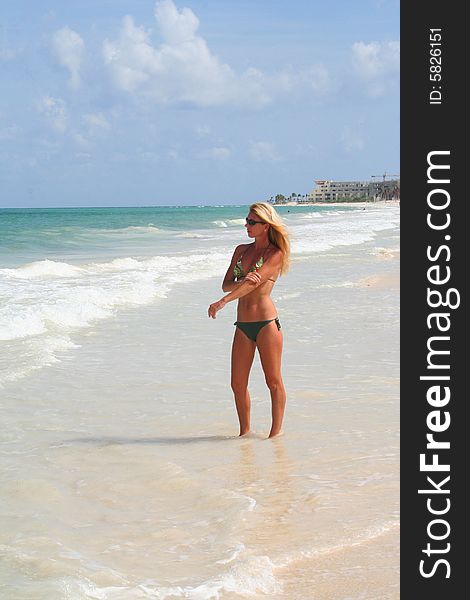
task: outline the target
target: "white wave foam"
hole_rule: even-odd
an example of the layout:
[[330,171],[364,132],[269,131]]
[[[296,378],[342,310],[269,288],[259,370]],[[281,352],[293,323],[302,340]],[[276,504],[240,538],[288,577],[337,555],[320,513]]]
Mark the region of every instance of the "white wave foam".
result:
[[226,228],[232,226],[236,226],[245,225],[245,218],[234,218],[236,219],[216,220],[211,222],[218,227],[222,228]]
[[213,251],[207,254],[200,254],[173,256],[157,256],[141,259],[131,257],[119,258],[105,263],[93,263],[77,266],[48,260],[40,261],[12,269],[0,269],[0,296],[4,300],[0,306],[0,340],[9,342],[35,340],[33,345],[13,347],[11,361],[22,364],[21,356],[27,351],[31,367],[27,370],[12,368],[12,374],[2,380],[9,381],[40,367],[54,362],[54,352],[73,346],[69,336],[75,331],[91,325],[95,322],[112,316],[123,307],[143,305],[166,297],[174,284],[209,278],[216,275],[221,276],[226,268],[227,254]]
[[320,212],[310,212],[312,213],[308,213],[300,215],[299,216],[300,219],[313,219],[320,218],[324,215]]
[[301,297],[301,292],[293,292],[295,293],[290,293],[278,296],[277,295],[276,301],[282,301],[299,297],[300,295]]
[[95,228],[87,230],[86,229],[86,233],[93,234],[91,235],[98,234],[120,235],[130,233],[146,234],[147,233],[158,233],[162,231],[162,230],[151,223],[146,226],[130,226],[122,228],[110,229],[112,228]]
[[93,320],[108,317],[120,306],[145,304],[156,298],[166,297],[170,287],[175,283],[203,279],[222,274],[227,260],[226,253],[213,253],[188,256],[162,256],[140,259],[129,257],[115,259],[109,262],[85,264],[80,267],[48,260],[36,262],[14,269],[0,269],[3,279],[0,291],[6,300],[0,312],[0,339],[7,340],[41,334],[53,327],[77,327],[89,325]]
[[191,232],[183,232],[175,235],[175,237],[181,238],[194,239],[205,239],[208,237],[202,234]]
[[276,568],[283,568],[294,562],[307,558],[313,558],[347,550],[371,542],[380,537],[392,531],[399,529],[400,525],[398,521],[389,521],[372,525],[365,530],[359,533],[352,538],[345,540],[341,543],[336,544],[329,546],[324,546],[307,550],[302,550],[297,553],[282,557],[276,563]]
[[[236,565],[232,566],[228,571],[199,584],[182,586],[163,586],[154,581],[148,581],[135,585],[109,585],[103,588],[87,578],[80,580],[73,577],[66,577],[62,578],[60,585],[63,596],[72,600],[87,598],[95,600],[140,600],[144,599],[163,600],[174,598],[184,598],[190,600],[217,600],[223,597],[224,592],[230,592],[244,596],[255,596],[259,594],[272,594],[282,592],[282,587],[273,574],[274,565],[267,556],[255,556],[241,561]],[[113,579],[118,579],[118,574],[112,571]]]
[[380,247],[379,247],[372,250],[372,254],[377,256],[380,258],[388,259],[393,258],[400,252],[400,248],[398,247],[388,248]]
[[317,289],[321,289],[324,288],[328,289],[347,287],[354,287],[355,283],[353,282],[348,281],[344,281],[344,282],[329,284],[322,284],[318,286],[317,285]]
[[159,231],[161,230],[152,224],[148,224],[147,226],[129,226],[125,228],[113,230],[111,231],[116,232],[127,232],[131,231],[133,232],[154,233]]
[[23,314],[17,314],[12,310],[10,315],[5,318],[3,323],[0,323],[0,340],[5,341],[37,335],[46,332],[46,327],[40,315],[34,313],[34,308],[31,307],[30,311],[23,312]]
[[226,559],[221,559],[215,562],[218,564],[227,564],[231,562],[237,558],[245,549],[245,545],[242,543],[237,543],[230,556]]
[[377,232],[389,229],[396,228],[399,224],[399,213],[397,209],[391,208],[382,208],[365,212],[361,211],[333,212],[326,213],[320,222],[295,223],[291,224],[292,242],[292,250],[294,254],[313,253],[329,250],[338,246],[356,245],[373,240]]
[[267,556],[255,556],[242,560],[234,565],[225,573],[196,586],[175,586],[170,588],[154,587],[145,584],[138,587],[150,594],[148,596],[163,599],[174,597],[180,597],[192,600],[209,600],[222,598],[221,592],[230,592],[246,596],[254,596],[258,594],[269,594],[280,593],[283,589],[274,575],[275,566]]
[[79,275],[81,271],[81,268],[67,263],[45,259],[41,261],[26,264],[14,269],[0,269],[0,273],[18,279],[31,279],[45,277],[71,277]]
[[23,345],[23,355],[15,357],[14,365],[10,365],[5,373],[0,373],[0,386],[24,378],[36,370],[49,365],[59,362],[56,353],[81,347],[72,341],[69,336],[64,335],[60,336],[49,335],[43,339],[33,339],[27,340],[25,345]]

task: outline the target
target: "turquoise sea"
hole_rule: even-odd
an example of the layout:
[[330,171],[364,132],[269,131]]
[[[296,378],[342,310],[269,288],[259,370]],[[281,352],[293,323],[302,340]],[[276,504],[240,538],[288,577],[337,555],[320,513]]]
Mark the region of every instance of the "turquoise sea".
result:
[[[175,236],[199,232],[204,237],[219,233],[221,228],[233,228],[243,223],[249,206],[233,205],[227,206],[178,206],[99,208],[44,208],[0,209],[0,266],[17,265],[40,258],[57,258],[58,254],[76,261],[85,256],[92,256],[95,251],[101,255],[116,254],[116,241],[127,247],[144,251],[167,250],[177,245],[170,242]],[[277,206],[280,215],[294,215],[329,214],[333,208],[305,206]],[[359,210],[352,205],[339,208],[343,212]]]

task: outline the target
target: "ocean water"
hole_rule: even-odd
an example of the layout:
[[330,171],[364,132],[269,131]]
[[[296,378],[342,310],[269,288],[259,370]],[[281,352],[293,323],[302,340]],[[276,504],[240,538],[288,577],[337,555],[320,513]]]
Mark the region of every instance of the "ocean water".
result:
[[243,224],[247,206],[74,209],[0,209],[0,394],[2,398],[1,467],[0,596],[13,599],[254,598],[398,598],[398,292],[399,208],[375,203],[364,207],[279,207],[292,235],[293,258],[291,272],[277,282],[273,294],[285,333],[283,371],[288,397],[284,435],[269,441],[270,403],[259,361],[254,364],[250,386],[254,431],[248,438],[237,438],[238,425],[228,382],[235,304],[228,305],[214,321],[207,318],[207,306],[221,296],[220,284],[235,245],[247,241]]

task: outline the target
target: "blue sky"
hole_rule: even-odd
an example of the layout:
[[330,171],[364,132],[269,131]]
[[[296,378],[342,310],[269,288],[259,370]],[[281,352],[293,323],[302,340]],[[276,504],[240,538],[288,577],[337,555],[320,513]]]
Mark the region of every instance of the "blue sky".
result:
[[368,180],[372,175],[399,174],[399,2],[389,0],[342,1],[228,0],[19,0],[3,4],[0,19],[0,206],[109,206],[248,203],[267,199],[276,193],[308,193],[315,179]]

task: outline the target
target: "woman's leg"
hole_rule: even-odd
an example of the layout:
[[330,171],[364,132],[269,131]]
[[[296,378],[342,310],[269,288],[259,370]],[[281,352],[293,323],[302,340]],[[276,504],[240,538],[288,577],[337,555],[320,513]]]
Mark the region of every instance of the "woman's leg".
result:
[[282,333],[277,327],[276,322],[271,322],[260,331],[257,337],[257,344],[264,373],[266,382],[270,392],[272,404],[272,425],[269,437],[273,437],[281,432],[282,423],[283,419],[286,401],[286,395],[281,374],[281,360],[283,341]]
[[250,398],[248,390],[248,379],[251,368],[253,362],[256,344],[251,340],[240,330],[236,327],[232,346],[231,369],[231,385],[235,398],[235,402],[240,425],[240,436],[248,433],[250,429]]

